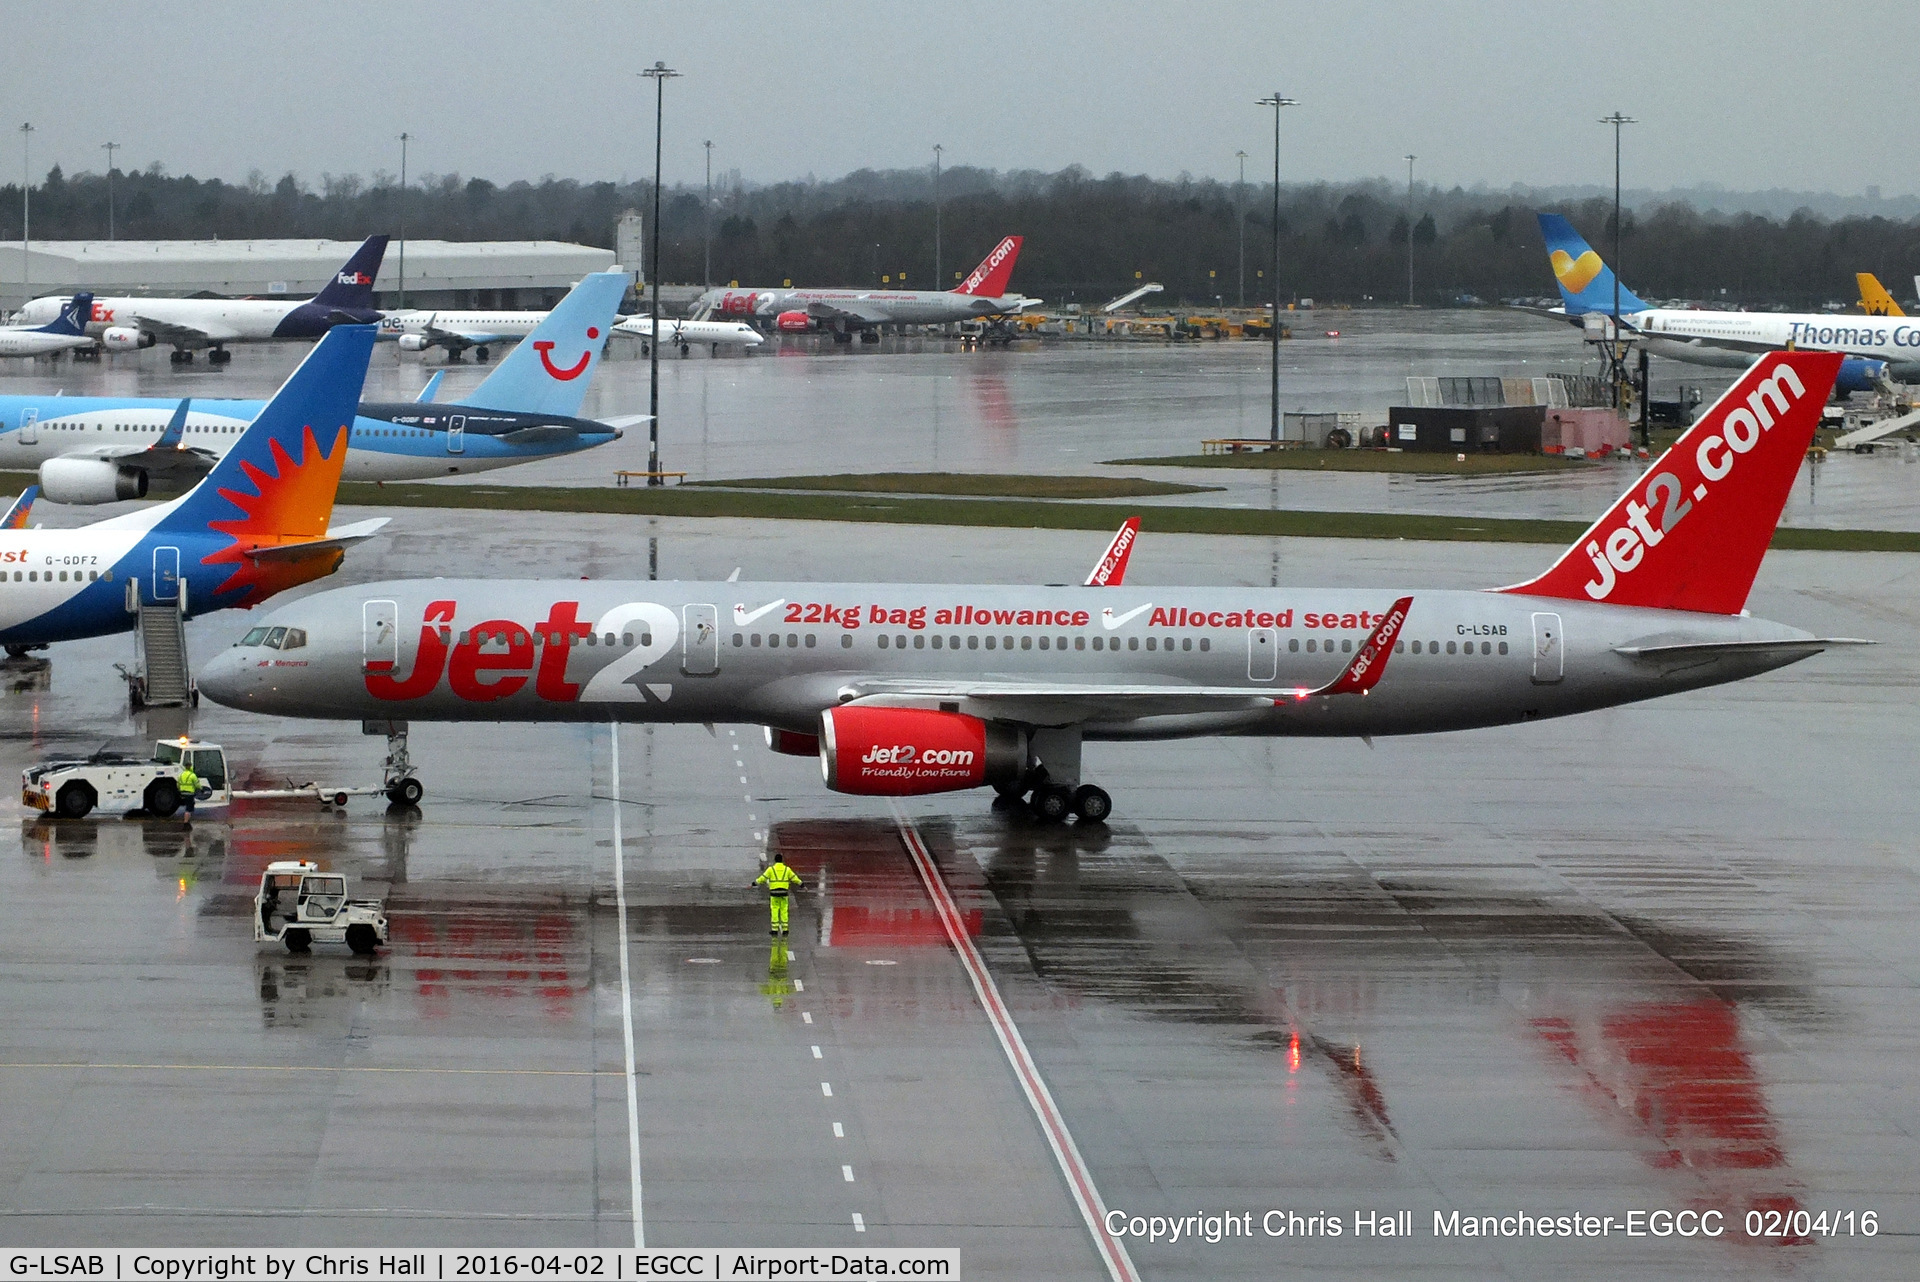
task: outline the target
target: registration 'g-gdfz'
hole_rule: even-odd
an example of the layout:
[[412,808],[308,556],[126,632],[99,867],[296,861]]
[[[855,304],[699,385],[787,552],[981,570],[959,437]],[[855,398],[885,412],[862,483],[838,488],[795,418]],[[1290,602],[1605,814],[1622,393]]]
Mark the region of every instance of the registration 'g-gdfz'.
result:
[[[1041,588],[853,583],[698,583],[448,580],[393,581],[322,592],[285,607],[202,670],[202,691],[234,707],[287,716],[428,721],[758,722],[776,751],[819,755],[827,786],[860,795],[910,795],[988,786],[1029,799],[1043,818],[1105,819],[1111,797],[1082,776],[1082,742],[1219,735],[1368,736],[1466,729],[1571,714],[1749,677],[1846,642],[1745,615],[1747,597],[1836,375],[1839,355],[1788,351],[1764,356],[1546,572],[1523,584],[1483,591],[1123,587],[1105,558],[1090,586]],[[299,654],[272,649],[276,627],[305,632]]]

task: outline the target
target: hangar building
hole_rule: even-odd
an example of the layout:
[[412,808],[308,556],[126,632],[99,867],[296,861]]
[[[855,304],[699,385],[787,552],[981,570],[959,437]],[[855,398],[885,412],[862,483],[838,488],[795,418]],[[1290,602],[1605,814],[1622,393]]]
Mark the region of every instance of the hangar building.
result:
[[[0,307],[10,312],[23,304],[23,278],[34,296],[88,290],[101,295],[176,297],[196,295],[305,297],[317,292],[357,247],[358,241],[264,239],[260,240],[78,241],[31,241],[24,276],[20,242],[0,243]],[[551,308],[584,274],[610,269],[616,256],[609,249],[552,241],[456,242],[412,239],[404,246],[407,305],[434,308]],[[390,245],[378,278],[380,306],[393,307],[399,303],[400,243]]]

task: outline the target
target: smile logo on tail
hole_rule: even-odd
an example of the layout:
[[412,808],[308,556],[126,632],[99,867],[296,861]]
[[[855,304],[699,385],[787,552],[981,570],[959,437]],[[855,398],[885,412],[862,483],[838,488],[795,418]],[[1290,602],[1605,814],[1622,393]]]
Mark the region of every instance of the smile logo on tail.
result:
[[1555,249],[1550,256],[1552,268],[1559,282],[1570,292],[1576,295],[1584,291],[1605,266],[1596,251],[1588,248],[1577,260],[1564,250]]
[[[576,364],[564,369],[556,365],[552,359],[551,353],[556,344],[549,340],[540,340],[532,343],[547,373],[556,380],[564,382],[573,380],[585,372],[591,360],[591,348],[583,352]],[[587,331],[587,339],[592,340],[599,337],[598,327],[590,327]]]

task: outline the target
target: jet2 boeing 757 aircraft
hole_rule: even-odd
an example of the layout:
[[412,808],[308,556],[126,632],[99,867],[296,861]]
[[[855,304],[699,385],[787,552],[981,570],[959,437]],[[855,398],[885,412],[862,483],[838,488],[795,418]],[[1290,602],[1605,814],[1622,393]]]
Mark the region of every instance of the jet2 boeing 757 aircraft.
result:
[[346,452],[346,440],[376,336],[374,326],[337,327],[326,335],[197,487],[178,499],[75,529],[0,528],[0,644],[16,655],[55,641],[129,631],[135,626],[134,597],[147,604],[178,602],[190,615],[256,604],[283,590],[330,574],[340,565],[345,547],[371,536],[385,519],[329,530],[329,521]]
[[[1750,677],[1846,643],[1744,615],[1744,604],[1839,367],[1837,354],[1793,352],[1764,355],[1542,576],[1491,591],[1279,588],[527,581],[444,579],[382,582],[326,591],[280,608],[201,671],[202,692],[233,707],[288,716],[404,721],[759,722],[775,751],[819,756],[828,787],[862,795],[927,794],[986,786],[1025,796],[1043,819],[1104,820],[1112,800],[1082,776],[1082,741],[1211,736],[1365,736],[1469,729],[1571,714]],[[1116,584],[1132,539],[1125,529],[1088,582]],[[297,630],[305,645],[295,654],[275,642]]]

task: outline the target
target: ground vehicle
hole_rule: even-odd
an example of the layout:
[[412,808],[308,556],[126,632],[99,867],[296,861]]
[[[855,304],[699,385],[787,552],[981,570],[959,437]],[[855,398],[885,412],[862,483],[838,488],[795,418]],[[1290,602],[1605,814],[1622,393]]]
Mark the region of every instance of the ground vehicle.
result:
[[254,935],[256,942],[284,942],[289,952],[304,953],[315,943],[345,943],[355,954],[369,954],[388,941],[388,928],[382,900],[348,900],[344,875],[323,873],[313,861],[274,861],[265,868],[255,900]]
[[128,755],[100,753],[88,758],[44,762],[23,771],[22,804],[66,818],[82,818],[98,807],[124,812],[138,810],[158,819],[172,816],[183,804],[177,781],[183,764],[190,765],[199,779],[195,806],[201,810],[223,809],[233,800],[313,799],[343,807],[349,797],[386,794],[397,804],[417,804],[422,789],[406,769],[381,787],[339,787],[310,783],[274,789],[233,789],[224,750],[220,745],[181,738],[157,741],[151,759],[143,760]]

